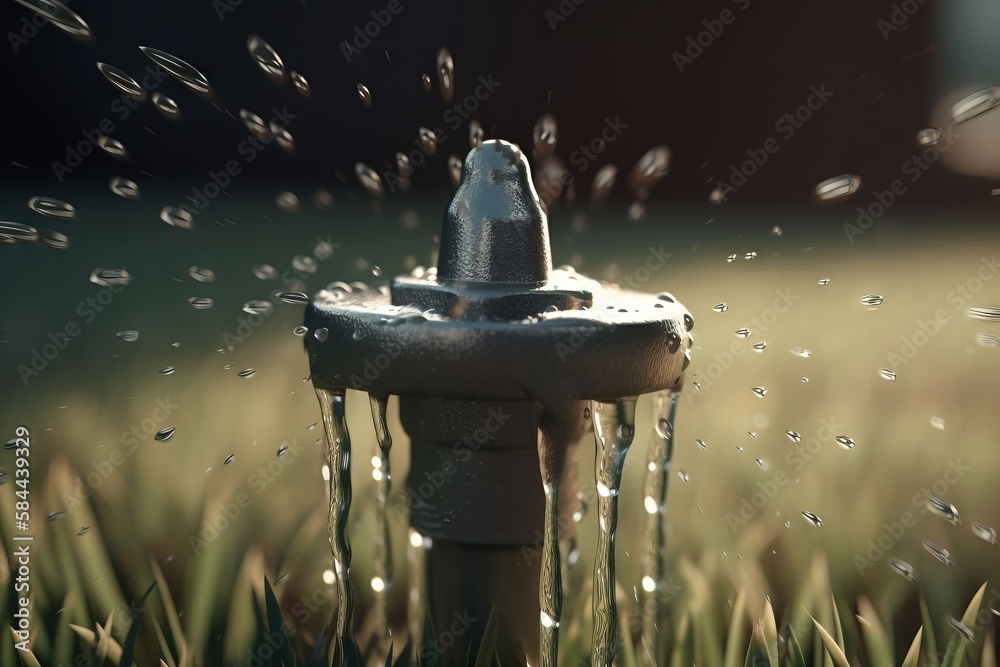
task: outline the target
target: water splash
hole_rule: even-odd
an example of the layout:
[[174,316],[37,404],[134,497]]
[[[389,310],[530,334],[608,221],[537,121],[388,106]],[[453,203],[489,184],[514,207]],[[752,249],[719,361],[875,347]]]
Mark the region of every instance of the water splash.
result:
[[373,582],[378,581],[380,585],[372,585],[375,596],[376,637],[381,642],[389,637],[387,597],[392,584],[392,567],[391,546],[387,516],[387,504],[391,488],[390,451],[393,445],[386,418],[387,412],[388,396],[371,394],[369,397],[379,451],[377,461],[376,519],[374,575]]
[[666,390],[656,394],[654,416],[656,423],[653,436],[650,442],[644,492],[646,510],[649,515],[645,535],[645,550],[643,564],[643,588],[647,595],[647,601],[643,606],[641,637],[642,652],[647,664],[656,665],[655,649],[665,583],[665,517],[669,475],[673,450],[674,425],[679,393]]
[[320,405],[327,442],[327,460],[330,471],[329,486],[329,514],[328,529],[337,584],[337,596],[336,635],[338,643],[350,638],[353,632],[354,594],[350,579],[351,548],[347,531],[352,495],[350,471],[351,455],[351,444],[346,419],[344,391],[337,392],[316,388],[316,394]]
[[615,539],[618,515],[618,494],[626,456],[634,437],[636,399],[631,398],[605,404],[595,402],[592,412],[596,445],[596,459],[595,472],[598,491],[598,510],[599,530],[594,579],[594,628],[591,663],[593,667],[612,667],[617,649],[618,631],[618,613],[616,597],[615,560]]

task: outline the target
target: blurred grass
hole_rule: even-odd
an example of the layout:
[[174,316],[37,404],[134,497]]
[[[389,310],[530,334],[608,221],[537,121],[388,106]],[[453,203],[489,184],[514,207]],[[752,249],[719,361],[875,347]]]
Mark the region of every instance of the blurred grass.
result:
[[[771,223],[754,222],[752,235],[727,228],[679,235],[652,213],[644,225],[570,233],[558,216],[552,222],[556,264],[581,259],[581,271],[615,281],[631,276],[662,237],[675,257],[638,288],[673,292],[695,315],[695,349],[679,411],[674,462],[670,488],[667,525],[670,597],[660,631],[657,664],[887,664],[913,658],[915,645],[929,666],[938,650],[966,653],[949,664],[991,665],[996,623],[972,621],[977,643],[966,646],[951,627],[986,581],[998,581],[996,548],[971,534],[971,521],[1000,525],[995,388],[1000,351],[977,346],[974,335],[990,327],[965,317],[967,306],[1000,303],[1000,281],[987,281],[971,300],[953,298],[953,289],[968,282],[996,246],[978,243],[976,234],[908,237],[888,218],[856,247],[834,234],[767,236]],[[336,593],[322,578],[329,564],[318,410],[300,340],[292,334],[302,310],[282,305],[247,341],[225,355],[214,352],[247,299],[263,297],[267,289],[245,281],[235,290],[207,252],[157,264],[129,255],[135,273],[181,295],[216,294],[212,325],[194,327],[190,307],[179,297],[146,311],[139,280],[120,297],[131,299],[95,323],[72,358],[62,358],[29,390],[5,393],[5,424],[31,427],[35,447],[32,461],[34,650],[44,667],[71,665],[78,655],[119,657],[135,612],[133,602],[155,581],[136,643],[136,663],[176,667],[244,663],[258,636],[266,576],[301,648],[310,649],[330,620]],[[642,479],[646,440],[652,433],[651,404],[641,402],[637,437],[622,493],[618,565],[624,628],[634,628],[641,588]],[[373,574],[374,480],[367,460],[377,449],[367,401],[353,393],[348,407],[355,452],[352,538],[355,582],[368,582]],[[597,519],[590,514],[580,528],[581,561],[571,569],[562,639],[564,665],[589,654],[591,562]],[[72,500],[80,481],[124,447],[121,435],[152,417],[158,398],[178,405],[161,425],[178,429],[166,443],[147,439],[83,500]],[[968,468],[939,495],[960,509],[961,527],[921,512],[913,497],[946,477],[950,463]],[[307,292],[335,279],[362,276],[356,260],[382,254],[358,243],[322,266]],[[734,534],[726,518],[780,470],[790,480]],[[943,308],[949,321],[906,363],[895,368],[886,357]],[[848,451],[828,437],[806,461],[783,432],[798,431],[804,444],[819,433],[823,419],[833,423],[858,444]],[[403,257],[428,247],[437,222],[424,221],[419,249],[399,239],[378,260],[386,276],[402,271]],[[908,511],[916,521],[862,574],[854,562]],[[407,639],[405,577],[399,576],[389,595],[390,622],[398,651]],[[394,494],[402,492],[408,465],[405,438],[392,406]],[[210,540],[200,527],[243,495],[250,499],[226,529]],[[778,289],[799,297],[762,332],[750,322],[774,302]],[[405,573],[405,521],[390,513],[396,573]],[[371,629],[372,598],[359,583],[357,619],[361,647]],[[186,277],[186,265],[198,262],[218,270],[218,284],[201,286]],[[0,609],[12,613],[14,600],[8,567],[0,567]],[[948,548],[956,564],[948,568],[923,550],[923,539]],[[621,664],[643,664],[643,647],[624,637]],[[912,563],[918,580],[909,583],[889,568],[890,555]],[[592,475],[593,445],[589,437],[581,448],[582,489]],[[0,513],[5,558],[12,552],[13,511]],[[743,352],[719,375],[713,364],[735,342]],[[871,312],[858,302],[867,292],[885,295],[885,304]],[[13,640],[1,634],[0,663],[14,664]],[[140,341],[127,344],[113,338],[123,327],[140,329]],[[314,236],[303,229],[289,244],[306,253]],[[0,507],[12,508],[14,487],[0,485]],[[278,460],[282,471],[267,480],[258,470]],[[987,587],[979,600],[996,608],[997,589]],[[110,253],[88,264],[123,265]],[[788,353],[798,345],[814,352],[807,360]],[[820,528],[802,518],[804,509],[822,517]],[[879,368],[896,369],[896,381],[880,379]],[[745,325],[754,331],[745,341],[732,333]],[[234,374],[247,366],[258,372],[246,380]],[[244,274],[260,254],[245,252]],[[283,442],[294,448],[279,460],[275,453]],[[754,385],[768,388],[764,399],[749,391]],[[945,419],[943,431],[931,426],[933,415]],[[191,536],[208,542],[196,555]],[[56,510],[67,514],[51,523],[43,518]],[[768,347],[759,354],[750,345],[763,339]]]

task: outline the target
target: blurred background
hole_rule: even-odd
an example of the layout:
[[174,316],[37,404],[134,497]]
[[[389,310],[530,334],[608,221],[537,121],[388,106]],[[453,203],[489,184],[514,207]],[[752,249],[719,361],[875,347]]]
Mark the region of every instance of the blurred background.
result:
[[[375,282],[434,263],[441,218],[453,191],[448,157],[466,157],[471,122],[532,152],[537,188],[548,208],[554,260],[595,278],[654,293],[669,289],[695,316],[695,345],[679,407],[666,522],[668,567],[658,664],[723,664],[736,649],[741,661],[773,607],[784,660],[792,633],[821,662],[823,647],[803,609],[825,625],[853,664],[899,664],[923,625],[922,662],[935,665],[957,639],[971,664],[995,664],[995,615],[973,616],[970,642],[954,626],[985,581],[980,610],[1000,612],[996,547],[987,528],[1000,524],[995,393],[1000,350],[997,207],[1000,173],[999,8],[986,2],[644,2],[438,3],[385,2],[339,4],[218,0],[212,3],[72,2],[67,5],[89,25],[91,40],[75,39],[15,1],[0,6],[5,38],[0,220],[58,232],[45,243],[0,243],[0,420],[7,441],[21,425],[32,432],[32,649],[44,666],[119,660],[137,599],[156,581],[138,639],[137,664],[252,664],[266,575],[303,650],[310,650],[335,609],[326,521],[322,431],[300,331],[303,309],[274,297],[279,289],[314,293],[334,280]],[[366,399],[351,391],[347,409],[356,448],[352,521],[359,639],[375,634],[373,429]],[[643,594],[643,473],[654,418],[644,397],[622,492],[618,558],[623,636],[638,638]],[[408,637],[407,443],[391,403],[393,490],[388,506],[396,576],[386,593],[397,653]],[[580,559],[569,568],[563,638],[565,665],[589,654],[595,515],[579,516]],[[0,450],[3,615],[15,612],[15,454]],[[191,63],[211,84],[202,96],[158,71],[139,46],[158,48]],[[284,82],[272,81],[247,50],[250,35],[264,38],[285,64]],[[98,61],[119,68],[146,88],[147,98],[134,104],[97,69]],[[292,142],[264,141],[241,118],[241,108],[284,126]],[[453,101],[445,103],[435,66],[442,46],[454,59]],[[631,186],[633,169],[656,145],[657,174],[643,190]],[[592,439],[580,444],[581,494],[593,499]],[[925,509],[929,494],[957,507],[959,525]],[[558,141],[536,143],[536,125],[545,113],[553,116]],[[57,204],[43,216],[27,205],[34,196],[70,203],[73,219]],[[380,175],[381,195],[355,176],[359,161]],[[100,133],[122,142],[127,160],[97,146]],[[417,141],[419,127],[439,130],[433,155]],[[1,664],[17,664],[13,640],[0,634]],[[396,152],[409,155],[414,174],[400,186]],[[170,96],[180,115],[156,109],[150,93]],[[96,269],[125,269],[125,279],[92,279]],[[309,80],[308,98],[289,79],[291,69]],[[162,209],[183,205],[193,214],[189,223]],[[833,194],[817,195],[820,182],[841,177]],[[232,160],[240,173],[212,190]],[[930,553],[926,540],[949,551],[948,564]],[[901,575],[893,557],[912,565],[915,581]],[[649,259],[671,255],[651,272]]]

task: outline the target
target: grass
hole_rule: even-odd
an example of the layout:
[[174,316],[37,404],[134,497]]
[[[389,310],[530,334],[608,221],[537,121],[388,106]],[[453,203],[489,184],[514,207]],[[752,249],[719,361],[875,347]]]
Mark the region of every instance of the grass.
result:
[[[971,521],[1000,525],[994,392],[998,352],[974,344],[980,326],[964,317],[964,306],[996,303],[996,288],[990,283],[960,308],[948,299],[954,287],[976,273],[984,249],[973,245],[875,244],[846,256],[836,246],[807,253],[789,235],[752,246],[734,239],[731,252],[760,251],[759,260],[726,264],[727,249],[678,250],[677,263],[641,286],[646,291],[672,290],[694,313],[697,346],[679,411],[674,470],[687,472],[689,482],[672,475],[667,520],[669,592],[652,659],[638,642],[641,567],[643,438],[637,436],[623,486],[619,548],[620,665],[945,665],[996,665],[996,609],[1000,609],[996,548],[971,534]],[[12,636],[0,635],[0,663],[58,667],[128,663],[182,667],[246,664],[281,618],[293,632],[281,649],[285,664],[307,665],[331,620],[336,592],[322,578],[329,565],[321,463],[317,409],[300,340],[290,334],[302,311],[284,308],[232,354],[215,355],[218,336],[192,337],[178,351],[165,344],[107,342],[120,357],[109,359],[101,341],[87,343],[90,358],[50,375],[32,396],[12,396],[6,410],[31,427],[37,446],[32,464],[34,554],[32,564],[32,654],[14,652]],[[366,461],[377,447],[366,400],[353,393],[348,409],[357,456],[352,530],[358,647],[369,654],[373,629],[372,574],[374,487]],[[589,655],[591,572],[597,520],[589,514],[580,526],[581,560],[569,570],[561,643],[562,664],[577,665]],[[407,658],[405,518],[390,517],[397,581],[388,598],[396,661]],[[169,442],[144,441],[105,477],[100,473],[123,433],[151,418],[157,400],[168,397],[179,405],[162,425],[177,427]],[[885,381],[877,373],[937,309],[946,309],[950,321]],[[800,298],[767,329],[742,342],[732,331],[762,316],[785,288]],[[619,266],[582,266],[600,277],[619,278],[642,263],[645,244],[618,242]],[[917,497],[935,486],[961,513],[961,527],[921,512]],[[408,465],[405,438],[394,415],[394,494],[400,494]],[[727,518],[771,480],[778,491],[735,528]],[[0,611],[9,619],[15,604],[9,561],[0,563]],[[12,511],[0,514],[4,560],[13,552]],[[922,546],[928,539],[951,550],[954,567],[937,562]],[[821,432],[830,421],[858,443],[849,451]],[[201,527],[235,506],[239,513],[215,536]],[[819,441],[816,452],[797,453],[785,430]],[[914,565],[916,581],[907,581],[888,566],[893,555]],[[277,474],[261,475],[283,442],[292,445]],[[581,449],[582,488],[586,488],[593,449],[588,440]],[[885,294],[886,304],[869,312],[857,300],[871,292]],[[640,433],[652,431],[651,408],[640,403]],[[12,507],[14,488],[0,485],[0,508]],[[742,349],[728,368],[719,360],[734,342]],[[891,528],[908,513],[915,519],[897,538]],[[572,252],[599,253],[583,234]],[[77,492],[95,472],[101,478],[88,495]],[[798,345],[814,350],[808,360],[787,353]],[[804,520],[802,510],[822,517],[820,528]],[[253,366],[256,376],[237,380],[235,371]],[[971,630],[974,642],[963,638],[952,618]],[[930,426],[931,416],[945,418],[944,431]],[[762,400],[748,390],[755,385],[769,389]],[[760,355],[749,346],[760,339],[769,345]],[[177,373],[162,377],[156,370],[174,364]],[[66,515],[49,523],[43,517],[59,509]],[[728,302],[727,313],[714,313],[713,304]],[[881,553],[869,559],[870,541]]]

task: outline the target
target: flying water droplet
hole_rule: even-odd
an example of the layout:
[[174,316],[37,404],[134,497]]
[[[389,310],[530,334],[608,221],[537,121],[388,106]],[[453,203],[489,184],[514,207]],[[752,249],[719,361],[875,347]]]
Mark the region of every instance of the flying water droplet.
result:
[[287,453],[289,449],[289,445],[283,443],[278,449],[276,453],[276,457],[282,457]]
[[155,108],[165,116],[172,119],[176,119],[180,117],[180,109],[176,101],[159,91],[156,91],[151,94],[151,99]]
[[313,334],[315,339],[320,342],[324,342],[328,339],[329,332],[327,328],[323,327],[315,330]]
[[418,129],[417,141],[425,153],[432,155],[436,152],[438,143],[435,132],[425,127],[420,126]]
[[707,445],[704,440],[700,439],[696,439],[696,443],[703,449],[707,449]]
[[960,621],[954,618],[949,618],[950,625],[967,641],[973,643],[975,642],[975,637],[973,631],[970,629]]
[[267,300],[252,300],[246,302],[243,306],[242,310],[246,313],[252,315],[269,316],[273,311],[273,304]]
[[554,115],[548,113],[541,116],[535,124],[533,132],[533,155],[536,160],[543,160],[549,157],[554,153],[559,137],[558,125]]
[[944,430],[945,426],[945,420],[939,417],[933,416],[930,421],[932,427],[938,430]]
[[278,272],[274,267],[268,264],[259,264],[252,267],[252,272],[257,279],[264,280],[273,280],[278,278]]
[[846,449],[853,449],[856,445],[854,439],[850,437],[842,435],[838,435],[835,439],[837,443]]
[[215,282],[216,277],[213,270],[196,266],[191,266],[189,269],[189,276],[196,281],[205,283],[210,282]]
[[242,107],[239,111],[240,117],[246,127],[257,139],[263,143],[268,143],[274,138],[268,126],[262,118],[256,114]]
[[1000,321],[1000,307],[990,306],[985,306],[983,307],[970,307],[968,310],[968,316],[973,319],[983,321]]
[[122,70],[106,63],[98,62],[97,67],[107,80],[123,93],[127,96],[136,101],[143,101],[146,97],[146,92],[138,83]]
[[438,50],[435,60],[437,76],[442,99],[445,104],[449,104],[453,101],[454,95],[454,64],[453,59],[448,49],[442,47]]
[[862,297],[860,301],[861,304],[870,307],[876,307],[880,305],[884,302],[883,296],[876,294],[869,294]]
[[206,310],[212,308],[214,305],[214,299],[207,297],[192,297],[187,300],[191,306],[197,310]]
[[948,521],[954,525],[960,525],[961,523],[957,509],[952,505],[933,495],[929,495],[926,500],[926,507],[932,513]]
[[372,107],[372,99],[371,94],[368,88],[362,83],[357,84],[357,89],[358,95],[361,101],[368,107]]
[[948,566],[952,566],[953,562],[949,551],[943,547],[935,543],[928,540],[924,540],[923,543],[924,548],[933,556],[942,563]]
[[729,254],[726,259],[727,263],[732,263],[736,260],[737,256],[736,254]]
[[818,284],[821,286],[825,286],[829,284],[830,284],[831,280],[829,278],[826,278],[818,280]]
[[237,377],[242,378],[249,378],[255,375],[256,370],[252,368],[247,368],[242,370],[237,373]]
[[971,527],[974,534],[981,539],[991,544],[995,545],[997,542],[997,535],[995,529],[987,525],[981,523],[977,521],[973,521]]
[[154,440],[162,442],[166,441],[173,437],[176,431],[175,427],[167,427],[158,431],[154,436]]
[[809,358],[812,356],[812,352],[806,348],[796,347],[791,350],[792,354],[801,358]]
[[359,181],[366,190],[373,196],[379,198],[383,196],[384,192],[382,181],[378,174],[375,170],[361,162],[357,162],[355,166],[355,173]]
[[126,199],[136,200],[140,198],[139,186],[134,181],[121,177],[112,177],[109,182],[109,189],[115,194]]
[[966,122],[1000,105],[1000,87],[988,87],[972,93],[955,103],[952,108],[952,122],[956,125]]
[[822,526],[823,523],[819,516],[811,512],[807,511],[802,511],[801,513],[804,518],[814,525],[818,527]]
[[484,138],[484,132],[479,122],[474,119],[470,121],[469,128],[469,142],[471,148],[477,148],[482,145]]
[[860,176],[849,174],[843,174],[838,176],[825,180],[816,185],[814,193],[815,198],[819,203],[830,204],[845,201],[855,195],[862,186],[862,180]]
[[59,220],[72,220],[76,219],[77,214],[74,206],[66,202],[56,199],[48,197],[35,196],[30,198],[27,203],[28,207],[33,211],[47,217]]
[[210,93],[211,88],[207,79],[204,75],[190,64],[171,54],[154,48],[141,46],[140,49],[143,53],[177,80],[197,93],[206,94]]
[[159,370],[159,373],[165,375],[171,375],[175,373],[175,367],[173,366],[168,366],[164,368]]
[[293,70],[289,73],[294,86],[302,96],[308,99],[311,97],[311,88],[306,78],[299,72]]
[[744,327],[734,331],[735,336],[742,338],[748,338],[752,333],[750,329]]
[[14,243],[18,242],[27,243],[32,243],[39,240],[39,231],[33,227],[19,223],[7,222],[0,222],[0,243]]
[[723,302],[718,304],[713,307],[713,310],[718,313],[722,313],[727,312],[729,307],[728,304]]
[[896,374],[893,370],[883,368],[879,370],[879,374],[881,378],[886,379],[884,380],[892,381],[896,380]]
[[596,173],[591,188],[591,201],[593,205],[598,205],[604,202],[608,197],[613,189],[617,178],[618,170],[615,164],[606,164],[599,169]]
[[247,42],[247,49],[255,62],[261,70],[266,75],[273,80],[279,82],[283,80],[285,76],[284,65],[280,57],[274,49],[263,39],[256,35],[249,35]]
[[294,305],[309,305],[309,298],[305,293],[294,291],[284,291],[277,293],[276,296],[281,300],[286,303]]
[[91,29],[83,19],[58,0],[15,0],[20,4],[30,9],[43,18],[51,22],[59,29],[70,35],[88,39],[92,36]]
[[193,229],[194,225],[192,215],[187,211],[181,208],[172,206],[166,206],[161,210],[160,217],[161,220],[171,226],[188,230]]
[[748,261],[751,260],[755,259],[759,256],[756,252],[753,251],[745,253],[744,259]]
[[801,436],[797,431],[788,430],[784,432],[788,438],[793,442],[797,443],[801,441]]
[[421,77],[421,81],[424,89],[426,92],[430,92],[432,88],[432,79],[427,73],[423,73]]
[[287,153],[292,154],[295,152],[294,137],[290,132],[275,121],[271,121],[268,126],[270,131],[279,147]]
[[670,158],[670,151],[666,145],[657,145],[648,150],[638,161],[630,174],[628,186],[631,192],[640,200],[645,199],[651,189],[661,182],[669,172]]
[[936,128],[927,128],[919,131],[916,136],[917,144],[923,147],[929,147],[937,144],[941,137],[941,132]]
[[761,353],[766,349],[767,345],[766,341],[761,341],[756,343],[752,346],[753,350],[759,353]]
[[916,577],[912,566],[907,562],[895,557],[891,557],[889,563],[891,567],[895,572],[909,581],[915,581]]
[[449,178],[453,188],[457,189],[460,184],[463,164],[461,158],[453,154],[448,157],[448,168]]
[[751,391],[757,396],[761,398],[765,397],[768,391],[763,387],[751,387]]
[[224,461],[224,465],[228,465],[232,463],[235,459],[235,454],[230,454]]
[[293,193],[287,190],[283,190],[278,193],[275,199],[276,206],[282,211],[288,213],[297,213],[300,209],[301,204],[299,198]]
[[997,334],[981,332],[976,335],[977,344],[983,348],[994,349],[1000,348],[1000,338]]
[[121,269],[108,269],[98,268],[93,271],[90,276],[90,282],[94,283],[103,287],[128,285],[132,278],[128,271]]
[[117,332],[116,336],[121,340],[127,342],[135,342],[139,337],[139,332],[135,330],[125,330]]

